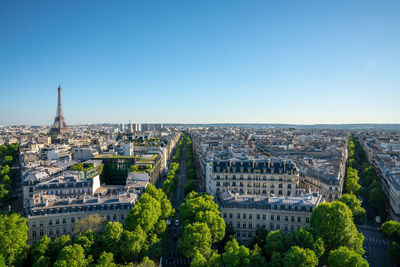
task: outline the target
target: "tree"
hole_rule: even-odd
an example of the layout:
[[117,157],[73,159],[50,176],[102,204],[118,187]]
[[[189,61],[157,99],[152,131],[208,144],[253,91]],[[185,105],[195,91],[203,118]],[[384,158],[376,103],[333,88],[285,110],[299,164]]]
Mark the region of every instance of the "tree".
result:
[[226,244],[225,251],[226,252],[221,255],[222,262],[224,266],[235,267],[248,266],[250,263],[250,250],[247,248],[243,246],[239,246],[237,241],[234,239]]
[[339,201],[329,203],[321,203],[315,208],[311,216],[310,225],[315,234],[323,239],[326,246],[326,252],[339,248],[341,246],[345,246],[356,251],[357,253],[362,254],[364,253],[362,246],[365,237],[360,233],[357,230],[352,219],[352,213],[346,204]]
[[390,239],[391,240],[400,241],[400,223],[392,220],[391,220],[382,224],[382,225],[379,230],[385,237]]
[[20,264],[25,259],[28,247],[27,243],[28,235],[27,219],[22,217],[16,213],[10,214],[0,214],[0,255],[2,255],[6,264],[6,265],[10,266],[16,264]]
[[273,252],[270,260],[268,264],[269,267],[279,267],[283,266],[283,260],[281,254],[282,253],[277,252]]
[[211,211],[219,215],[220,213],[218,206],[214,201],[213,197],[207,194],[199,194],[196,192],[191,192],[184,200],[180,206],[180,219],[183,224],[188,224],[194,222],[194,219],[197,213],[201,211],[205,212],[206,211]]
[[200,252],[203,256],[208,257],[211,251],[211,244],[212,238],[210,230],[206,223],[196,222],[192,224],[186,225],[183,232],[182,237],[178,242],[179,247],[182,254],[190,258],[194,258],[196,251]]
[[110,252],[114,254],[117,254],[119,249],[119,244],[123,230],[123,225],[118,222],[108,222],[101,237],[104,250]]
[[5,156],[2,163],[3,166],[7,165],[11,166],[13,163],[13,157],[11,156]]
[[50,258],[52,262],[55,261],[61,249],[67,246],[71,243],[69,235],[63,235],[59,237],[56,237],[54,241],[49,244],[48,251],[47,253]]
[[254,249],[253,248],[250,252],[250,266],[266,266],[266,261],[264,257],[261,253],[262,252],[258,244],[255,244]]
[[44,235],[39,242],[32,246],[31,254],[32,256],[32,260],[33,262],[38,260],[38,259],[46,254],[48,250],[49,246],[51,242],[50,238],[46,235]]
[[356,224],[361,224],[365,221],[366,217],[366,210],[361,207],[361,203],[359,199],[353,194],[343,194],[341,198],[337,200],[340,201],[344,203],[349,207],[352,212],[353,216],[353,219]]
[[193,258],[190,265],[192,267],[206,267],[207,265],[207,260],[200,252],[196,250]]
[[81,246],[84,250],[86,255],[90,255],[92,251],[92,247],[94,246],[96,237],[94,232],[90,230],[85,233],[81,233],[76,237],[75,242],[77,244]]
[[382,211],[386,209],[386,200],[385,195],[383,191],[380,187],[374,187],[369,193],[369,199],[370,203],[372,206],[377,212]]
[[351,193],[352,194],[356,194],[356,195],[360,192],[361,186],[358,182],[358,180],[353,178],[347,178],[346,187],[347,192]]
[[74,234],[84,233],[88,231],[98,232],[103,229],[105,222],[105,221],[104,217],[96,213],[89,215],[82,219],[77,221],[74,226]]
[[84,250],[81,246],[77,244],[72,244],[74,245],[69,245],[63,248],[60,252],[56,262],[54,264],[55,267],[64,267],[68,266],[75,267],[82,267],[87,266],[90,262],[89,260],[85,258]]
[[389,254],[391,258],[397,262],[400,262],[400,244],[396,242],[392,242],[390,245],[389,250]]
[[157,189],[154,185],[150,184],[146,187],[146,193],[147,193],[159,202],[160,202],[162,214],[161,212],[161,219],[166,219],[171,218],[174,214],[174,209],[173,209],[171,204],[167,197],[167,196],[162,189]]
[[49,267],[51,266],[51,262],[50,258],[42,255],[43,256],[40,256],[34,263],[33,261],[32,267]]
[[196,180],[190,180],[185,184],[184,189],[184,193],[187,194],[192,191],[195,191],[197,187],[197,183]]
[[269,232],[268,231],[265,227],[259,227],[261,228],[257,228],[254,236],[249,246],[250,248],[254,248],[255,245],[257,245],[261,248],[263,248],[265,246],[266,242],[266,238]]
[[328,265],[331,267],[341,267],[346,266],[363,267],[367,267],[369,266],[366,260],[362,258],[362,256],[354,251],[346,247],[339,247],[338,249],[334,250],[329,253],[328,261]]
[[140,226],[136,226],[138,227],[133,231],[124,230],[121,237],[121,251],[122,259],[126,262],[134,261],[139,259],[140,257],[140,253],[145,243],[147,236],[146,234]]
[[313,250],[308,249],[304,249],[297,246],[293,246],[289,251],[284,258],[284,266],[287,267],[313,267],[318,265],[318,259],[315,254]]
[[286,241],[287,247],[298,246],[302,248],[312,249],[317,257],[317,258],[321,257],[324,253],[325,250],[324,245],[322,238],[314,238],[313,234],[308,230],[310,229],[301,228],[293,232],[289,233],[286,237]]
[[287,251],[287,247],[285,243],[285,234],[280,230],[275,230],[277,231],[272,231],[268,233],[266,240],[266,245],[265,243],[264,249],[266,254],[271,256],[273,253],[278,252],[283,254]]
[[225,221],[216,213],[212,211],[201,211],[196,214],[195,221],[198,222],[202,223],[202,222],[206,223],[211,232],[212,238],[212,243],[214,243],[222,240],[225,234]]
[[97,267],[117,267],[117,264],[114,263],[114,257],[113,253],[104,251],[102,253],[97,261]]
[[155,225],[159,219],[161,215],[161,204],[154,198],[148,193],[144,193],[137,202],[135,206],[131,209],[125,221],[125,226],[127,230],[133,231],[137,226],[141,226],[142,229],[147,233],[153,230]]

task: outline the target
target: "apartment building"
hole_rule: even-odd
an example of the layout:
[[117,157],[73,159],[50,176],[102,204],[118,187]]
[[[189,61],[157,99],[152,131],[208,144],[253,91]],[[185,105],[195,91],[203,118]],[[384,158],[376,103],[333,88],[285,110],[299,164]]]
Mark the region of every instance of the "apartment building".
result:
[[297,193],[297,186],[299,182],[299,173],[295,164],[290,160],[271,159],[264,157],[237,157],[235,158],[228,158],[224,159],[214,158],[212,162],[210,185],[212,195],[216,195],[218,191],[234,191],[241,194],[252,195],[250,194],[269,196],[295,196]]
[[54,238],[59,236],[73,233],[75,223],[91,214],[98,214],[103,217],[107,221],[117,221],[123,224],[126,217],[131,209],[138,199],[138,195],[134,193],[122,193],[124,194],[89,197],[88,195],[80,199],[71,199],[73,198],[64,199],[51,195],[42,195],[35,204],[31,206],[28,212],[28,243],[31,244],[38,242],[44,235]]
[[281,230],[286,232],[309,226],[310,218],[313,210],[318,204],[322,202],[322,196],[317,193],[293,196],[273,196],[251,195],[245,195],[229,191],[217,192],[216,200],[219,205],[222,217],[226,223],[234,228],[237,239],[241,242],[246,242],[251,240],[258,228],[263,227],[270,231],[277,230]]

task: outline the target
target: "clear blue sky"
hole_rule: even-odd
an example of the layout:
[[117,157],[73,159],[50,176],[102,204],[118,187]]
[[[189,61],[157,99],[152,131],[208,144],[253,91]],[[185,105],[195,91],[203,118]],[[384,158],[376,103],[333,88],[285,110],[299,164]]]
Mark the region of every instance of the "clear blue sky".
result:
[[400,1],[338,1],[313,1],[309,0],[281,1],[188,0],[176,1],[26,1],[2,0],[0,6],[0,124],[52,124],[55,115],[58,81],[62,84],[64,114],[68,124],[108,122],[177,122],[181,123],[242,122],[311,124],[316,123],[400,123]]

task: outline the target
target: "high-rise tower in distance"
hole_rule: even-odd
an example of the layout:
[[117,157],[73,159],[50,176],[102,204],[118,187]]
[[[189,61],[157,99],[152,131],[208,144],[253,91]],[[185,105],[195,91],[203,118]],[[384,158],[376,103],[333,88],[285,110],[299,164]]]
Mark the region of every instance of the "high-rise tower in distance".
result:
[[59,84],[58,91],[58,102],[56,116],[53,125],[50,130],[49,134],[52,135],[61,135],[68,134],[70,133],[65,121],[62,110],[61,97],[61,88]]

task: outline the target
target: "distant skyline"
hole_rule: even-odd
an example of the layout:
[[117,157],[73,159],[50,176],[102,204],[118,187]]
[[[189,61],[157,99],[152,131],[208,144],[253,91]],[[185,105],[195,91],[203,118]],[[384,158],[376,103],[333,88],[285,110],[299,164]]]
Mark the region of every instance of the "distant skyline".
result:
[[0,125],[51,125],[54,120],[57,102],[57,86],[61,82],[64,114],[67,124],[126,123],[130,120],[141,123],[261,123],[310,124],[400,123],[400,1],[243,1],[229,0],[205,1],[11,1],[0,1]]

